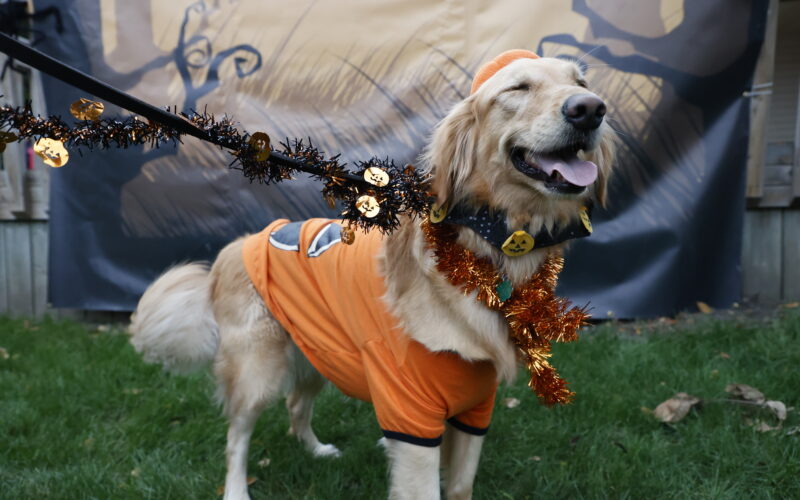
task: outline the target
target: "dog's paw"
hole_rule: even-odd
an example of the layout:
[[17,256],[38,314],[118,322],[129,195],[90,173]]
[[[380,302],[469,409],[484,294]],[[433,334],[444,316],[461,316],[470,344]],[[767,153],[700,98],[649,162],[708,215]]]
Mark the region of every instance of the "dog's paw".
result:
[[378,447],[384,449],[388,449],[389,445],[389,443],[386,437],[381,437],[376,443]]
[[318,444],[313,451],[314,456],[319,457],[331,457],[336,458],[341,457],[342,453],[337,447],[331,444]]

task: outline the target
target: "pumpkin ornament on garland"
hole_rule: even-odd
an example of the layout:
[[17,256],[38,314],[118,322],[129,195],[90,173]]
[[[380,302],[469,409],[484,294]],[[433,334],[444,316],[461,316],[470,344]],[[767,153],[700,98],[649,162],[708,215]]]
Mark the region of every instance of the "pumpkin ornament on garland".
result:
[[[328,204],[335,206],[337,199],[343,208],[341,215],[350,228],[376,229],[386,234],[397,228],[403,215],[413,216],[424,213],[428,209],[427,177],[411,167],[401,167],[388,159],[372,158],[362,162],[356,161],[352,170],[336,155],[328,158],[308,141],[288,139],[275,145],[265,132],[241,133],[227,116],[217,120],[211,113],[179,112],[175,109],[156,107],[78,70],[4,33],[0,33],[0,51],[29,66],[130,112],[134,116],[101,118],[105,106],[101,102],[83,98],[71,104],[71,114],[80,121],[70,126],[58,116],[41,117],[33,114],[29,106],[22,107],[0,106],[0,152],[8,142],[48,139],[40,144],[37,153],[51,166],[64,166],[68,157],[67,150],[125,148],[144,145],[156,148],[164,144],[178,145],[184,136],[191,136],[228,151],[232,158],[230,168],[238,170],[251,181],[268,184],[292,179],[294,174],[301,172],[323,182],[322,195]],[[358,201],[365,195],[372,198],[368,204]]]
[[[240,171],[251,181],[268,184],[292,179],[294,173],[303,172],[323,182],[322,196],[333,209],[338,199],[344,207],[341,215],[350,228],[377,229],[385,233],[394,230],[399,224],[401,215],[416,216],[428,209],[428,178],[409,165],[402,167],[387,159],[372,158],[366,161],[357,161],[351,171],[339,156],[327,157],[309,142],[297,139],[273,145],[268,134],[239,132],[231,120],[226,117],[219,120],[209,113],[176,114],[153,107],[151,116],[145,121],[136,116],[124,118],[102,118],[103,104],[89,99],[81,99],[71,104],[72,115],[80,121],[71,126],[56,116],[42,117],[34,115],[29,107],[0,106],[0,152],[9,143],[27,139],[37,141],[33,151],[52,167],[63,167],[69,159],[69,150],[125,148],[143,145],[158,147],[164,144],[177,145],[183,136],[193,135],[229,151],[233,158],[230,167]],[[163,124],[173,118],[180,118],[180,128]],[[356,234],[350,230],[347,240],[352,241]]]
[[55,168],[59,168],[65,165],[69,159],[69,154],[61,141],[45,137],[43,137],[36,142],[33,147],[34,153],[42,159],[45,164]]

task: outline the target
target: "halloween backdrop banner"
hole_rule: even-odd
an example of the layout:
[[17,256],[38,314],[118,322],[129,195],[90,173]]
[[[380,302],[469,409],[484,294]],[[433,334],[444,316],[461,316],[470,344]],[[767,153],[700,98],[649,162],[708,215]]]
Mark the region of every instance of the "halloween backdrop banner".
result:
[[[321,150],[349,161],[389,157],[399,163],[414,163],[434,125],[454,103],[467,95],[474,72],[485,61],[510,48],[526,48],[545,56],[576,57],[586,64],[589,84],[609,105],[608,119],[619,135],[618,159],[606,210],[595,209],[593,236],[575,242],[568,253],[558,292],[580,305],[588,303],[594,316],[639,317],[670,314],[693,307],[697,300],[722,308],[738,299],[749,101],[746,97],[763,37],[767,0],[651,0],[586,0],[531,2],[523,0],[392,1],[138,0],[34,0],[35,9],[57,8],[65,29],[58,33],[52,16],[41,19],[36,26],[45,36],[37,48],[151,104],[231,116],[248,132],[264,131],[274,139],[309,138]],[[336,215],[319,195],[320,184],[305,177],[268,186],[249,183],[239,172],[229,169],[230,156],[211,145],[188,137],[181,146],[74,153],[68,166],[52,171],[50,227],[50,299],[55,307],[130,311],[148,284],[169,265],[190,260],[211,260],[225,244],[282,216],[293,220]],[[69,103],[87,95],[55,79],[44,77],[48,113],[69,116]],[[106,116],[126,113],[107,105]]]

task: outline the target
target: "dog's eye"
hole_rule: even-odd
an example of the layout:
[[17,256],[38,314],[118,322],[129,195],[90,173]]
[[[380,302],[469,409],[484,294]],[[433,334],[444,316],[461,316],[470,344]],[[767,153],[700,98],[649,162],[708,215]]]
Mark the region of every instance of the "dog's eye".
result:
[[582,79],[578,79],[576,82],[577,85],[584,88],[588,88],[588,85],[586,81]]
[[530,90],[530,84],[528,83],[521,83],[517,85],[506,89],[505,92],[518,91],[526,91]]

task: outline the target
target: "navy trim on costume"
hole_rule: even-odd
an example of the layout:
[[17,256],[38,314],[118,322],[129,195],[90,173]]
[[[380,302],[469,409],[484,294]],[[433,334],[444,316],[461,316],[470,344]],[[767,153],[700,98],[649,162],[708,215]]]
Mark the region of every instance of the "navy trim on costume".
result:
[[489,427],[481,428],[471,426],[463,423],[459,421],[454,417],[451,418],[446,421],[455,428],[463,432],[474,435],[478,436],[482,436],[487,434]]
[[434,447],[439,446],[442,442],[442,436],[435,438],[422,438],[394,431],[381,430],[387,439],[392,439],[416,445],[427,447]]

